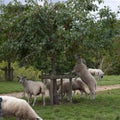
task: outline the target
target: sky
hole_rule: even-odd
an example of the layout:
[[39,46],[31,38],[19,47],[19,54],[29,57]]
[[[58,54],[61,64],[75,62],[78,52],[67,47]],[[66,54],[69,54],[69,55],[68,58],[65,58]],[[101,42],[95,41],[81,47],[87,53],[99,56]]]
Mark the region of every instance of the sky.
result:
[[[109,6],[110,7],[112,11],[117,12],[118,10],[118,6],[120,6],[120,0],[104,0],[104,4],[102,4],[101,3],[100,8],[105,6]],[[68,1],[66,0],[48,0],[53,2],[64,1]],[[12,0],[4,0],[5,5],[6,4],[10,2]],[[26,3],[24,1],[26,0],[18,0],[21,1],[22,3]]]

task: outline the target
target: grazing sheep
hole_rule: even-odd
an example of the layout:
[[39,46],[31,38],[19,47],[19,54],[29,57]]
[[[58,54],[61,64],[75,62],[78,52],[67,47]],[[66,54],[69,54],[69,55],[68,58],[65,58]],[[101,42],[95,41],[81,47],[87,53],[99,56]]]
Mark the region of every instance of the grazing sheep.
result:
[[[88,94],[86,90],[85,89],[85,85],[83,81],[79,78],[75,78],[77,79],[72,79],[72,89],[73,91],[78,90],[80,91],[81,95],[84,93],[87,95]],[[65,96],[66,95],[68,99],[69,101],[70,99],[70,91],[69,93],[70,89],[70,81],[68,80],[64,80],[63,83],[62,90]],[[59,92],[60,94],[61,88],[60,86]]]
[[100,69],[95,69],[89,68],[88,70],[94,77],[95,75],[95,79],[96,78],[99,80],[103,78],[104,74],[104,72]]
[[42,118],[37,115],[37,114],[32,108],[25,100],[14,97],[8,96],[0,96],[0,98],[2,98],[1,106],[2,110],[1,109],[2,113],[2,117],[9,117],[7,118],[12,117],[16,117],[16,120],[24,120],[22,119],[26,120],[24,119],[29,120],[43,120]]
[[22,76],[18,76],[19,80],[19,82],[23,85],[24,89],[28,96],[28,103],[30,103],[30,99],[32,98],[32,95],[34,95],[34,99],[33,106],[34,106],[36,101],[37,95],[42,94],[43,105],[45,105],[45,84],[44,86],[43,82],[38,81],[34,81],[28,80],[24,77]]
[[82,80],[85,84],[86,82],[86,84],[88,87],[92,96],[92,100],[93,99],[95,98],[96,90],[95,92],[96,88],[96,81],[94,77],[89,73],[91,72],[88,72],[88,70],[85,64],[83,63],[81,58],[77,57],[76,56],[76,61],[77,61],[76,65],[75,65],[73,70],[72,73],[76,73]]

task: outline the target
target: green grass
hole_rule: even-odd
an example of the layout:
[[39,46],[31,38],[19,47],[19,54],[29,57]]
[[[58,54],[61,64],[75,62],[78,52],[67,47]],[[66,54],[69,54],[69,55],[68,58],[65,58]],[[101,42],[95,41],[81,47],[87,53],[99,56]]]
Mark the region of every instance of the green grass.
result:
[[[73,99],[73,103],[65,102],[60,105],[56,105],[52,106],[53,105],[48,105],[44,107],[41,104],[39,100],[37,100],[37,103],[34,109],[39,115],[40,116],[45,120],[120,120],[120,100],[120,89],[115,89],[117,90],[111,90],[98,93],[95,100],[91,100],[87,98],[84,95],[82,98],[78,98],[78,96],[75,96]],[[13,118],[11,119],[3,119],[6,120],[14,120]]]
[[[85,96],[82,98],[81,99],[75,96],[73,99],[73,103],[69,103],[67,102],[60,105],[50,106],[42,107],[44,106],[39,106],[39,102],[34,108],[41,117],[45,120],[118,120],[120,119],[120,113],[119,115],[120,107],[120,89],[116,89],[118,90],[114,90],[102,92],[98,93],[95,100],[91,100],[85,97]],[[118,117],[119,119],[117,119]]]
[[97,85],[101,85],[99,86],[106,85],[111,85],[120,84],[120,75],[116,76],[114,75],[106,76],[108,75],[104,76],[101,80],[97,80]]
[[[73,97],[73,102],[71,103],[67,102],[64,98],[64,102],[62,104],[58,105],[50,105],[50,101],[49,98],[46,98],[47,102],[47,106],[43,107],[42,105],[41,98],[37,99],[37,102],[34,108],[34,109],[38,114],[40,116],[45,120],[120,120],[120,89],[115,89],[117,90],[112,90],[104,91],[97,93],[96,98],[95,100],[91,100],[85,96],[81,97],[80,99],[78,95],[77,95]],[[0,82],[0,93],[3,93],[13,91],[20,91],[22,90],[22,86],[17,82]],[[109,85],[120,84],[120,76],[105,76],[102,80],[98,81],[98,85]],[[13,118],[7,118],[5,119],[1,119],[4,120],[16,120]]]
[[22,85],[21,85],[17,82],[1,81],[0,82],[0,94],[5,93],[18,92],[23,91],[23,89]]

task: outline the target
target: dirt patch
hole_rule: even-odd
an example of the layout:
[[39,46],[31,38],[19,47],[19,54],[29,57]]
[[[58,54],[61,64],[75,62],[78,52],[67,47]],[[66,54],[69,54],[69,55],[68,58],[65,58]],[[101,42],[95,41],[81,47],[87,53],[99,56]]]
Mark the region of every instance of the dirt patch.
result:
[[97,91],[96,89],[97,92],[102,91],[109,90],[116,89],[120,88],[120,84],[116,85],[112,85],[106,86],[97,86]]
[[[109,90],[116,89],[120,88],[120,84],[116,85],[112,85],[106,86],[97,86],[96,92],[97,90],[97,92],[102,91]],[[2,94],[0,94],[1,95],[3,95],[14,96],[18,98],[22,98],[23,96],[23,92],[13,92],[15,93]],[[48,90],[47,92],[46,90],[46,96],[50,95],[49,94]]]
[[[5,96],[5,95],[9,96],[13,96],[19,98],[25,97],[24,96],[23,92],[11,92],[13,93],[1,94],[0,95]],[[45,95],[48,96],[49,94],[48,90],[47,89]]]

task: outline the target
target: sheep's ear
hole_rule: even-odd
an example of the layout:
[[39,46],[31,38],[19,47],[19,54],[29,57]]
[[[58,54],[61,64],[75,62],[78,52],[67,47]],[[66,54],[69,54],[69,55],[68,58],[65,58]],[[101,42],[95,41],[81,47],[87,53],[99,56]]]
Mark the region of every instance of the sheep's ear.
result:
[[77,55],[75,55],[75,60],[76,58],[77,63],[81,63],[82,61],[81,57]]
[[76,60],[80,60],[81,59],[80,55],[77,55],[76,53],[75,58]]

